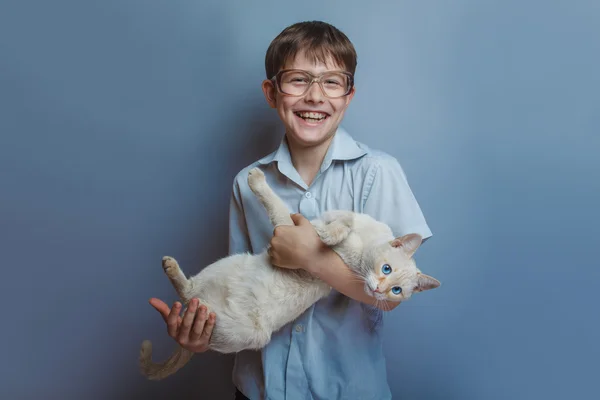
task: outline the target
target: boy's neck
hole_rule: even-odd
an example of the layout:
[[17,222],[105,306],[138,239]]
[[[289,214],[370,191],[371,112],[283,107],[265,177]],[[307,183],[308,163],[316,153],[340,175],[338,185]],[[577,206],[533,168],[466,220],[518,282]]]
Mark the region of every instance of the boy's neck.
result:
[[309,147],[305,147],[299,146],[292,142],[287,140],[293,165],[300,176],[309,187],[318,173],[333,138],[333,136],[317,146]]

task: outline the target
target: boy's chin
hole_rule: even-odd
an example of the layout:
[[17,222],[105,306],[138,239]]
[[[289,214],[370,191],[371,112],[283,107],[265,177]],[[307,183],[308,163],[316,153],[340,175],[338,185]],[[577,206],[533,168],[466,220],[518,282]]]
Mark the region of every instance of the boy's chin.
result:
[[304,147],[310,147],[317,146],[325,142],[332,137],[335,132],[335,129],[331,132],[325,127],[321,127],[317,128],[308,128],[310,129],[303,128],[295,129],[287,133],[293,142],[300,145]]

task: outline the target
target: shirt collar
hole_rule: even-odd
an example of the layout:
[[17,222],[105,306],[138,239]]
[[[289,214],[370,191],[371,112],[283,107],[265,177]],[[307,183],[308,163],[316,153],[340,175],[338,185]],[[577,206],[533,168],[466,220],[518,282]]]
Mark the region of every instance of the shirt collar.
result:
[[358,146],[357,142],[342,128],[338,127],[337,131],[327,152],[321,167],[321,172],[327,169],[333,160],[351,160],[359,158],[366,154],[365,150]]
[[[350,160],[359,158],[366,154],[365,150],[358,146],[357,142],[342,128],[339,126],[324,159],[321,169],[322,172],[328,168],[332,161],[337,160]],[[277,150],[258,161],[261,164],[265,165],[275,161],[281,164],[292,164],[290,151],[285,136],[284,136]]]
[[[357,142],[343,129],[339,126],[330,145],[320,168],[320,173],[324,173],[330,166],[334,160],[349,160],[358,158],[366,154],[366,151],[358,146]],[[277,166],[280,172],[305,190],[309,188],[302,179],[295,168],[292,163],[291,156],[287,142],[286,137],[284,136],[278,149],[274,152],[258,161],[261,164],[265,165],[273,162],[277,162]]]

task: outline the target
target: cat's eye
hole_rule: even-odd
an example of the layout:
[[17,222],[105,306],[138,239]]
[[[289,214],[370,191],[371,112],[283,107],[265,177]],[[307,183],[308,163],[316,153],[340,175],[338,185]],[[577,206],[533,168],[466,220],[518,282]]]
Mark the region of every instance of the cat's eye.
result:
[[394,286],[392,289],[392,293],[396,295],[400,294],[402,292],[402,288],[399,286]]
[[390,265],[386,264],[384,264],[381,269],[384,274],[387,275],[391,273],[392,271],[392,269]]

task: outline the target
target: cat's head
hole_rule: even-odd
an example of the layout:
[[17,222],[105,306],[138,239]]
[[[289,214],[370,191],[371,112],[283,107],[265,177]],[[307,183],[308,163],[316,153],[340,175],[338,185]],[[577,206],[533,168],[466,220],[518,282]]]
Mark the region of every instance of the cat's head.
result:
[[378,300],[399,302],[407,300],[415,293],[440,287],[440,282],[431,276],[421,273],[412,257],[422,242],[422,237],[417,234],[408,234],[371,249],[365,270],[362,271],[364,275],[366,293]]

